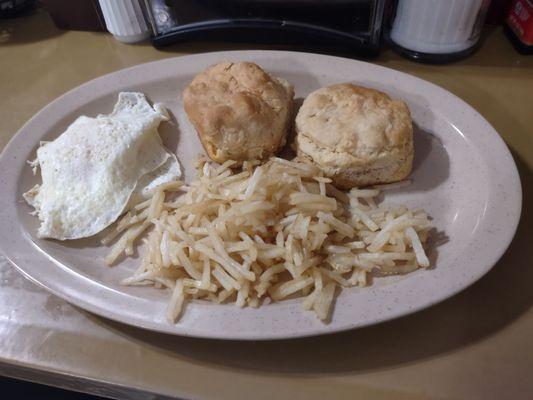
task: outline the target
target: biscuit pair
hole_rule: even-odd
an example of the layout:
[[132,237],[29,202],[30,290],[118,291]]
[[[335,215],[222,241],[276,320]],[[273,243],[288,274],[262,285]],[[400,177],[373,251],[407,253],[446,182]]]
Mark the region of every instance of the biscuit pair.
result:
[[[411,173],[413,153],[412,121],[406,104],[400,100],[393,100],[385,93],[351,84],[339,84],[320,89],[308,95],[298,113],[295,122],[296,136],[294,146],[299,157],[314,163],[332,180],[335,186],[345,189],[358,186],[394,182],[405,178]],[[253,63],[244,62],[240,63],[220,63],[197,75],[183,93],[185,110],[198,133],[201,141],[210,158],[220,163],[230,159],[238,161],[268,159],[284,146],[291,123],[294,89],[287,81],[272,76]]]

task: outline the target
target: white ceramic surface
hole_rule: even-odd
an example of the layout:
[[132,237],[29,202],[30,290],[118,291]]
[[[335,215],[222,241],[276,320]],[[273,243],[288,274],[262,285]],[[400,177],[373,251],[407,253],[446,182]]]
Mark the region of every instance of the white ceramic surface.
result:
[[479,39],[489,2],[482,0],[400,0],[397,6],[396,13],[390,34],[392,40],[397,44],[410,50],[434,54],[443,54],[463,51],[476,44]]
[[139,0],[99,0],[100,5],[108,31],[118,40],[125,43],[134,43],[139,42],[150,37],[150,28],[145,20]]
[[[274,339],[322,334],[364,326],[404,315],[429,306],[454,294],[476,281],[496,263],[512,239],[519,219],[521,206],[521,189],[517,171],[509,151],[495,130],[473,109],[457,97],[434,85],[409,75],[367,63],[322,55],[273,51],[237,51],[179,57],[141,65],[101,77],[72,90],[45,107],[18,132],[0,156],[0,248],[11,262],[27,277],[65,300],[100,315],[140,327],[173,334],[226,339]],[[429,254],[435,268],[415,272],[407,276],[375,279],[371,287],[346,289],[338,296],[330,324],[322,324],[310,313],[300,311],[300,300],[290,300],[253,309],[196,302],[188,304],[179,324],[171,325],[165,321],[164,314],[168,293],[150,288],[123,287],[117,283],[136,267],[138,260],[130,259],[112,268],[104,266],[103,259],[108,249],[99,245],[98,238],[64,242],[37,239],[35,235],[38,222],[22,199],[22,193],[38,181],[25,161],[33,158],[39,141],[54,139],[80,114],[93,115],[110,112],[119,91],[128,90],[143,91],[153,102],[163,102],[174,116],[172,123],[163,124],[160,131],[167,146],[176,152],[185,167],[186,180],[194,174],[188,163],[202,149],[182,107],[181,92],[199,70],[222,60],[253,60],[274,74],[285,78],[295,85],[297,99],[322,86],[340,82],[354,82],[380,89],[408,102],[415,124],[415,158],[412,185],[386,194],[385,202],[425,208],[432,215],[435,228]]]

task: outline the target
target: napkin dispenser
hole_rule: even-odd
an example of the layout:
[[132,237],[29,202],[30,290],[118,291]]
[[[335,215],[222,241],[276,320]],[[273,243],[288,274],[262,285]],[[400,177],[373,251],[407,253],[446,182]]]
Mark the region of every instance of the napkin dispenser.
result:
[[153,30],[153,42],[156,47],[172,43],[196,40],[205,41],[220,40],[259,43],[301,45],[305,48],[339,50],[368,55],[378,55],[383,17],[386,0],[214,0],[145,0],[146,11]]

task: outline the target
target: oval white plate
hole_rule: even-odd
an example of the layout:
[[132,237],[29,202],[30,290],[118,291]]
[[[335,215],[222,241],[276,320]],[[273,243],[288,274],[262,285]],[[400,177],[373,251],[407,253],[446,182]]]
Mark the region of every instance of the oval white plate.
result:
[[[447,298],[476,281],[496,263],[512,239],[519,219],[521,206],[521,189],[517,171],[509,151],[495,130],[475,110],[458,98],[437,86],[403,73],[359,61],[313,54],[271,51],[237,51],[180,57],[144,64],[104,76],[73,89],[44,108],[20,130],[6,148],[0,159],[0,221],[0,245],[7,257],[24,275],[64,299],[99,315],[139,327],[174,334],[227,339],[275,339],[322,334],[364,326],[411,313]],[[435,266],[431,270],[420,270],[407,276],[375,279],[371,287],[345,289],[337,299],[330,324],[322,324],[311,314],[300,310],[300,300],[291,300],[254,309],[197,302],[188,305],[179,324],[171,325],[165,321],[164,314],[168,293],[150,288],[123,287],[117,283],[135,268],[138,260],[129,259],[112,268],[104,266],[103,258],[108,250],[94,238],[69,242],[38,240],[35,235],[38,222],[22,199],[22,193],[38,181],[25,161],[33,158],[39,141],[54,139],[78,116],[110,112],[120,90],[142,91],[154,102],[163,102],[175,117],[173,124],[163,124],[160,132],[168,147],[176,151],[189,180],[194,175],[189,163],[202,149],[182,107],[181,92],[197,72],[222,60],[256,62],[275,75],[285,78],[295,86],[298,99],[320,87],[338,82],[354,82],[380,89],[408,103],[415,123],[415,161],[412,186],[386,193],[385,202],[406,204],[412,208],[425,208],[433,218],[435,229],[430,257]]]

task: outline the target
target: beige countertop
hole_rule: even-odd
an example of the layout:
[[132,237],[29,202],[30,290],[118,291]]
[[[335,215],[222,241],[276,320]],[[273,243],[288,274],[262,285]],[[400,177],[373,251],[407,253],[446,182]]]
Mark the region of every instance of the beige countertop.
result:
[[[490,29],[480,51],[465,61],[443,66],[423,65],[404,60],[387,49],[373,62],[412,74],[442,86],[471,104],[496,128],[512,151],[521,176],[524,194],[523,216],[515,239],[502,259],[485,277],[468,289],[446,301],[421,312],[379,325],[329,336],[278,342],[224,342],[165,336],[114,323],[71,306],[23,279],[0,258],[0,373],[81,390],[141,399],[147,392],[203,399],[273,398],[302,399],[346,398],[381,399],[527,399],[533,397],[533,307],[533,217],[527,206],[533,204],[533,58],[519,55],[499,29]],[[181,44],[157,50],[149,44],[127,45],[117,42],[108,34],[57,30],[42,11],[30,17],[0,21],[0,150],[28,119],[56,97],[82,83],[107,73],[148,61],[205,51],[259,47],[222,43]]]

